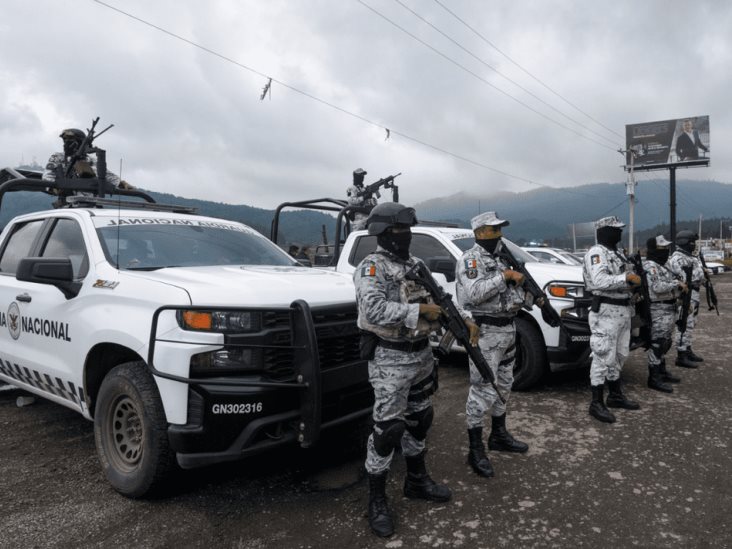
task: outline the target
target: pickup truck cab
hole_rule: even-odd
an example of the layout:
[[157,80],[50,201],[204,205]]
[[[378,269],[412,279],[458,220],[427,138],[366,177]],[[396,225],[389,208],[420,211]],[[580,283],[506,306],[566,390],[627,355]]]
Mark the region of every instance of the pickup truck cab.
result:
[[[96,446],[105,475],[116,491],[135,498],[159,490],[177,467],[188,468],[241,458],[294,442],[306,447],[316,442],[322,429],[368,416],[373,400],[365,361],[359,358],[357,316],[352,280],[347,275],[304,267],[258,232],[241,223],[197,215],[179,208],[150,203],[72,196],[65,207],[19,216],[9,222],[0,235],[0,380],[74,410],[94,423]],[[41,189],[45,183],[17,177],[0,185],[0,202],[5,191]]]
[[[522,310],[519,314],[516,323],[518,341],[514,388],[518,390],[529,388],[537,382],[545,372],[576,368],[586,365],[590,353],[589,344],[590,331],[587,318],[590,299],[585,296],[582,268],[577,266],[539,262],[504,237],[505,242],[520,261],[524,262],[527,269],[537,283],[544,291],[559,314],[566,331],[551,327],[543,319],[538,306],[529,311]],[[448,293],[455,296],[455,266],[463,252],[474,245],[474,234],[471,230],[461,228],[417,225],[411,229],[413,234],[410,251],[413,255],[422,259]],[[341,250],[336,266],[337,271],[351,275],[362,259],[376,249],[376,237],[362,230],[349,233]]]

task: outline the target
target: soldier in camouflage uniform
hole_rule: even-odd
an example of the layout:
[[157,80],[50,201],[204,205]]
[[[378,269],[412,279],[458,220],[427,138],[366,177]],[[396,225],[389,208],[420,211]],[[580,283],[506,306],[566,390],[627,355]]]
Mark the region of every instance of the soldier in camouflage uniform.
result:
[[[440,327],[438,320],[442,310],[422,287],[404,277],[406,272],[420,260],[410,255],[411,226],[417,223],[415,210],[396,203],[383,203],[372,210],[367,221],[369,234],[377,236],[377,249],[360,263],[354,274],[359,314],[358,325],[362,331],[362,355],[369,360],[369,378],[374,390],[375,400],[373,411],[374,429],[367,442],[366,468],[369,481],[369,524],[374,533],[384,538],[393,534],[393,518],[386,499],[385,483],[395,449],[401,446],[408,470],[404,485],[404,495],[409,498],[418,498],[440,502],[449,501],[452,492],[445,486],[435,483],[427,472],[425,462],[427,433],[433,418],[431,396],[436,386],[436,365],[427,336]],[[477,342],[478,328],[470,319],[469,313],[462,311],[470,326],[473,339]]]
[[[612,423],[617,419],[607,407],[635,410],[640,408],[639,403],[629,400],[623,393],[620,376],[622,368],[629,353],[631,318],[634,312],[631,303],[632,290],[641,284],[641,278],[631,271],[629,260],[622,251],[617,249],[625,225],[615,215],[595,221],[597,243],[584,256],[583,275],[586,288],[594,295],[589,320],[591,332],[590,343],[592,354],[590,377],[592,392],[592,399],[589,409],[590,415],[603,422]],[[606,405],[603,393],[606,380],[609,390]]]
[[[81,129],[65,129],[59,136],[63,141],[63,152],[57,152],[52,154],[49,159],[42,175],[42,180],[52,182],[54,182],[59,172],[65,173],[69,166],[69,161],[79,148],[87,135]],[[92,157],[88,156],[86,158],[77,161],[71,173],[71,178],[91,178],[96,177],[96,162]],[[122,180],[115,174],[108,170],[106,171],[106,181],[117,187],[124,189],[132,189],[133,187],[127,182]]]
[[676,304],[678,295],[686,289],[686,285],[675,277],[666,265],[669,255],[670,242],[660,235],[648,239],[646,259],[642,264],[646,275],[650,300],[651,325],[650,338],[650,346],[647,351],[649,375],[647,384],[649,388],[663,392],[672,393],[673,389],[669,383],[678,383],[682,380],[666,371],[665,355],[671,346],[674,323],[676,315]]
[[[464,252],[456,267],[456,294],[458,304],[470,312],[480,328],[480,348],[496,378],[496,383],[505,399],[509,397],[512,385],[516,350],[514,317],[522,307],[531,308],[534,298],[522,289],[523,275],[509,268],[496,254],[504,244],[501,240],[501,228],[510,222],[498,218],[495,212],[485,212],[471,219],[471,226],[475,235],[476,245]],[[490,383],[484,383],[472,359],[470,365],[470,385],[466,405],[466,416],[469,445],[468,463],[479,476],[494,477],[494,470],[485,452],[482,436],[485,414],[490,413],[492,420],[491,432],[488,439],[489,450],[525,453],[528,449],[528,445],[513,438],[506,428],[506,406],[500,399]]]
[[[367,172],[360,168],[353,171],[353,184],[347,188],[347,200],[349,205],[358,207],[369,211],[378,204],[374,196],[365,197],[360,194],[364,191],[363,181]],[[358,230],[366,228],[366,222],[368,217],[368,213],[362,212],[353,212],[353,217],[351,225],[351,230]]]
[[700,286],[704,278],[704,272],[700,259],[692,255],[697,238],[696,234],[688,230],[682,230],[676,234],[676,243],[677,247],[668,262],[668,267],[677,278],[685,282],[684,267],[692,266],[691,289],[691,304],[692,312],[688,315],[686,329],[683,333],[679,330],[676,335],[676,341],[677,357],[675,362],[677,366],[688,368],[698,368],[698,362],[703,362],[703,358],[692,350],[692,338],[699,310],[700,296]]

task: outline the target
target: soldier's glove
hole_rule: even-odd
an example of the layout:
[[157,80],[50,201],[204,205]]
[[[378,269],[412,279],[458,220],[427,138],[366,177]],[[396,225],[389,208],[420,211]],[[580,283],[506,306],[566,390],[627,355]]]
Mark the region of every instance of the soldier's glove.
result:
[[470,342],[472,346],[477,346],[479,341],[480,335],[480,328],[473,320],[469,319],[465,319],[465,323],[469,329],[470,335]]
[[626,276],[626,282],[633,286],[639,286],[641,283],[641,277],[638,275],[634,273],[627,273]]
[[136,188],[124,180],[121,180],[118,185],[118,188],[124,190],[133,190]]
[[544,297],[540,297],[535,300],[535,304],[540,308],[544,307],[545,302],[545,298]]
[[503,276],[506,283],[513,283],[517,285],[521,285],[524,280],[524,275],[517,271],[510,269],[506,269],[508,270],[503,271]]
[[424,317],[429,321],[434,321],[438,319],[443,312],[441,306],[434,304],[419,304],[419,315]]
[[688,292],[688,287],[686,283],[682,282],[678,282],[678,288],[680,289],[681,293],[685,293]]

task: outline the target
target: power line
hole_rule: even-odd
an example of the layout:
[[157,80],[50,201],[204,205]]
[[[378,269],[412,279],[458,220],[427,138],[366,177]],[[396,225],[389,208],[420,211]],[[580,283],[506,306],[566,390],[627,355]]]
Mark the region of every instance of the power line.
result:
[[437,27],[425,18],[405,4],[400,0],[394,0],[394,1],[455,45],[482,64],[538,101],[551,109],[560,115],[598,137],[616,145],[615,141],[607,137],[596,132],[587,126],[558,109],[529,90],[511,78],[503,74],[497,69],[475,54]]
[[551,122],[583,138],[616,153],[616,149],[589,137],[569,127],[541,112],[499,88],[484,78],[421,39],[393,21],[374,8],[367,4],[362,0],[355,0],[359,3],[383,19],[415,40],[474,77],[478,80],[501,93],[529,110]]
[[608,131],[623,139],[624,136],[608,127],[590,115],[570,101],[554,90],[515,61],[464,20],[446,6],[439,0],[433,0],[446,11],[480,38],[491,47],[497,51],[510,62],[557,97],[594,122]]
[[397,135],[413,142],[471,164],[526,183],[559,191],[582,195],[587,194],[560,187],[554,187],[512,174],[437,146],[396,130],[392,126],[388,127],[373,121],[365,117],[338,106],[268,75],[188,39],[100,0],[91,0],[96,3],[174,38],[186,43],[221,59],[269,80],[289,90],[304,96],[330,108],[384,130],[388,130],[393,135]]

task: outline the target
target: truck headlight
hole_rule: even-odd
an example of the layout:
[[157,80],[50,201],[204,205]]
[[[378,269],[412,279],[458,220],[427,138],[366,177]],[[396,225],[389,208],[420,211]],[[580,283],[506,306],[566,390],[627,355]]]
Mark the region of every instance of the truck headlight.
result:
[[177,312],[177,319],[180,327],[186,330],[225,333],[239,333],[256,332],[261,329],[261,313],[250,311],[211,311],[189,310],[181,310]]
[[584,297],[584,286],[577,284],[558,282],[551,282],[546,287],[546,292],[551,298],[572,300]]
[[260,349],[246,348],[228,347],[215,351],[196,354],[191,357],[190,364],[190,375],[195,378],[198,375],[214,375],[219,374],[249,372],[262,369],[262,361]]

